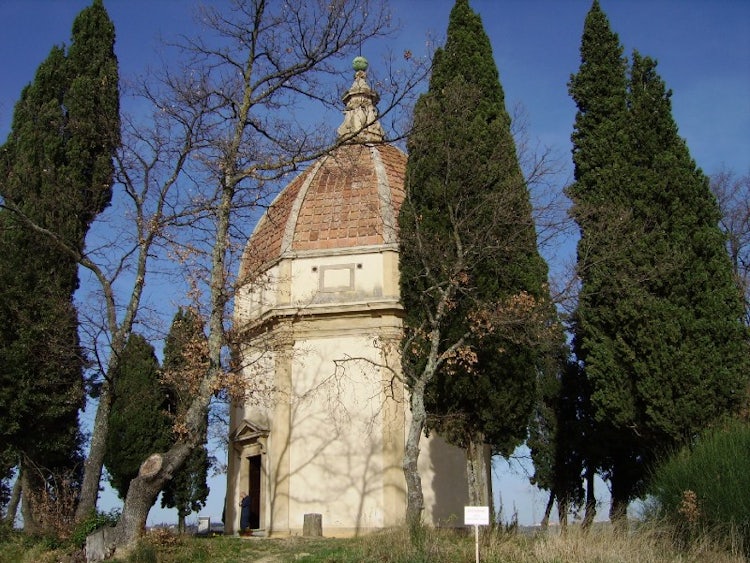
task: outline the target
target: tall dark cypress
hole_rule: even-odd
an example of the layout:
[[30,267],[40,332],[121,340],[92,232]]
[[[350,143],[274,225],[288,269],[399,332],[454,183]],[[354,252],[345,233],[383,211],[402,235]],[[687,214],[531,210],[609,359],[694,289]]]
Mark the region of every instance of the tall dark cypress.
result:
[[[569,85],[569,91],[578,108],[572,138],[575,181],[567,190],[575,205],[573,209],[575,219],[584,218],[587,224],[598,223],[605,227],[609,222],[608,218],[601,217],[612,197],[618,195],[622,184],[621,170],[623,166],[627,112],[626,98],[627,88],[627,61],[617,35],[611,30],[608,19],[601,9],[598,0],[594,1],[585,21],[580,51],[581,63],[578,73],[572,76]],[[595,237],[597,229],[582,229],[582,237],[579,247],[579,259],[585,257],[587,252],[597,250],[600,246],[595,239],[590,242],[588,237]],[[592,267],[596,261],[590,260]]]
[[[574,351],[577,358],[586,367],[598,361],[596,343],[607,341],[606,330],[613,329],[613,320],[606,318],[609,305],[617,299],[619,288],[611,280],[611,265],[623,259],[620,255],[628,250],[623,229],[623,218],[627,216],[627,205],[623,203],[627,106],[627,62],[617,34],[612,31],[608,19],[595,0],[585,20],[580,50],[581,62],[578,73],[571,77],[569,91],[578,108],[572,140],[575,181],[566,191],[573,202],[572,214],[580,229],[578,248],[578,274],[582,282],[576,311],[573,319]],[[639,460],[631,456],[632,448],[607,448],[606,444],[617,445],[623,439],[616,434],[614,422],[606,418],[598,418],[593,403],[593,390],[587,379],[585,384],[580,386],[581,404],[589,410],[581,413],[582,419],[590,422],[587,439],[582,442],[584,462],[588,476],[601,469],[608,475],[613,463],[609,456],[620,453],[618,462],[624,475],[626,467],[637,468]],[[611,363],[608,369],[617,369]],[[589,377],[587,368],[584,377]]]
[[[670,448],[691,442],[702,429],[739,406],[748,377],[748,351],[740,295],[732,279],[731,266],[718,225],[719,211],[706,178],[694,163],[672,117],[669,92],[655,70],[655,61],[635,53],[628,83],[622,88],[606,87],[606,77],[621,76],[622,62],[614,60],[612,42],[591,43],[591,21],[605,19],[596,2],[585,25],[580,73],[571,81],[571,92],[580,109],[573,138],[577,180],[571,191],[582,236],[579,246],[579,267],[583,286],[576,316],[576,350],[584,365],[597,423],[610,434],[603,447],[602,465],[611,481],[612,498],[611,519],[623,520],[628,502],[640,494],[649,466]],[[615,113],[617,123],[608,122],[605,110],[594,120],[586,108],[607,107],[607,94],[620,106],[625,99],[625,114]],[[598,52],[598,76],[586,57]],[[616,139],[609,160],[605,151],[609,139]],[[596,74],[601,82],[586,81]]]
[[[401,290],[408,336],[431,322],[441,333],[441,353],[462,341],[455,354],[437,370],[424,395],[429,425],[455,444],[468,449],[469,477],[480,481],[478,487],[470,482],[470,491],[486,503],[489,484],[485,468],[479,467],[486,443],[496,452],[507,453],[524,438],[535,398],[537,370],[542,362],[542,346],[518,337],[520,333],[506,330],[498,316],[509,312],[511,301],[522,299],[535,310],[546,309],[543,325],[553,317],[546,287],[547,268],[537,249],[528,190],[519,163],[492,49],[479,15],[472,11],[467,0],[458,0],[450,14],[446,46],[435,53],[429,89],[415,107],[414,129],[408,141],[407,199],[400,213]],[[405,373],[422,372],[428,345],[426,341],[421,346],[406,348]],[[433,323],[447,291],[454,291],[442,322]]]
[[[77,416],[84,399],[82,372],[85,361],[78,340],[78,318],[71,298],[78,286],[76,254],[83,251],[85,235],[93,219],[110,203],[115,149],[119,143],[119,100],[117,63],[114,53],[114,28],[100,0],[95,0],[92,6],[82,11],[74,22],[70,49],[55,47],[40,66],[32,83],[24,89],[15,109],[11,132],[6,143],[0,149],[0,193],[11,210],[0,211],[0,282],[5,289],[0,311],[0,388],[0,410],[3,414],[3,447],[13,449],[29,468],[28,476],[63,471],[80,470],[80,439]],[[26,526],[33,527],[31,512],[25,514]],[[43,234],[29,224],[48,231]]]
[[[647,322],[640,322],[624,340],[642,353],[633,366],[638,392],[639,415],[643,422],[634,421],[655,442],[685,444],[714,420],[736,408],[742,399],[742,391],[750,375],[750,358],[743,319],[742,296],[733,278],[732,265],[725,246],[725,236],[719,228],[720,210],[707,178],[692,159],[685,141],[680,136],[671,112],[670,92],[656,71],[656,61],[634,52],[629,89],[629,137],[628,153],[633,169],[631,178],[633,215],[643,239],[633,253],[632,271],[638,282],[637,306],[642,307]],[[632,310],[622,319],[632,327]]]
[[583,480],[585,441],[588,437],[585,421],[581,416],[582,407],[580,389],[581,369],[575,361],[560,362],[564,367],[558,372],[548,371],[540,376],[539,387],[539,396],[530,427],[527,441],[534,467],[534,473],[530,478],[530,482],[540,488],[548,490],[550,495],[542,522],[544,527],[548,522],[553,503],[557,501],[559,521],[562,531],[567,527],[567,517],[570,510],[583,504],[584,499]]
[[[207,367],[206,340],[202,321],[197,313],[191,309],[180,308],[174,318],[165,342],[163,368],[166,378],[170,383],[169,388],[171,411],[178,417],[182,415],[194,394],[192,386]],[[165,487],[162,493],[162,507],[177,508],[178,516],[178,529],[184,532],[186,517],[204,507],[209,493],[207,482],[210,459],[206,442],[193,449],[184,463]]]
[[141,335],[132,334],[128,340],[118,363],[112,404],[110,416],[105,463],[112,485],[122,500],[126,497],[131,480],[137,476],[140,465],[150,454],[166,451],[172,442],[172,423],[169,413],[170,403],[168,390],[160,381],[159,364],[152,345]]

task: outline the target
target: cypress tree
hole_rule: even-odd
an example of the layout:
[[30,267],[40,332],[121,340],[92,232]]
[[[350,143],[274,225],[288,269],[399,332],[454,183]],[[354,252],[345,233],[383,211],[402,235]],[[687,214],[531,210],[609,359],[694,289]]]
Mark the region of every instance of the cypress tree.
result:
[[[625,133],[627,118],[627,63],[617,34],[612,31],[608,19],[601,9],[598,0],[594,0],[585,20],[580,51],[581,61],[578,73],[570,77],[569,91],[578,108],[572,140],[575,182],[566,190],[574,205],[571,212],[580,229],[578,248],[578,273],[582,282],[576,311],[573,318],[574,350],[577,359],[588,369],[591,343],[599,338],[599,325],[591,319],[606,314],[608,305],[617,298],[618,289],[610,281],[611,270],[604,265],[619,260],[616,254],[628,252],[622,233],[622,217],[626,216],[626,206],[622,204]],[[589,478],[595,469],[609,470],[613,463],[605,461],[605,443],[619,443],[610,420],[603,418],[597,419],[592,399],[593,389],[587,382],[578,389],[585,409],[579,416],[591,422],[583,454]],[[621,468],[625,468],[625,460],[620,459]],[[638,461],[627,458],[637,466]]]
[[507,330],[509,316],[534,311],[534,323],[546,326],[552,317],[546,286],[547,267],[536,248],[536,237],[528,191],[519,163],[491,46],[479,16],[471,10],[467,0],[458,0],[451,11],[446,46],[435,53],[428,92],[420,98],[415,109],[413,131],[408,140],[407,197],[399,215],[400,237],[401,296],[405,311],[406,338],[413,340],[402,358],[407,381],[424,372],[430,346],[429,339],[413,339],[427,326],[440,333],[440,355],[448,354],[424,391],[429,427],[437,430],[453,444],[466,448],[471,492],[474,502],[490,503],[489,484],[484,445],[489,443],[495,452],[508,453],[524,439],[535,398],[537,369],[543,361],[538,339],[519,338],[521,330]]
[[[59,249],[29,227],[12,211],[2,210],[2,229],[1,276],[5,294],[2,303],[2,337],[1,358],[3,411],[8,421],[3,425],[5,438],[29,464],[51,470],[78,460],[77,410],[82,407],[83,393],[82,367],[77,335],[76,313],[70,300],[77,284],[76,266],[68,257],[61,257]],[[64,81],[64,52],[55,47],[48,58],[39,68],[34,83],[25,89],[15,111],[11,136],[2,149],[2,191],[7,205],[12,205],[41,227],[63,236],[67,234],[65,203],[58,200],[58,168],[61,164],[65,141],[58,131],[64,128],[64,117],[60,112],[61,96],[57,93]]]
[[564,530],[567,525],[567,516],[571,508],[582,505],[584,497],[583,482],[585,442],[588,436],[585,421],[581,418],[580,369],[576,361],[560,362],[564,367],[559,373],[549,370],[541,375],[539,385],[539,397],[532,420],[527,441],[534,467],[534,473],[530,480],[531,484],[551,492],[542,522],[542,527],[546,527],[553,502],[557,501],[560,526]]
[[581,228],[581,238],[578,245],[579,266],[584,267],[587,283],[579,295],[579,312],[596,305],[595,300],[607,286],[606,273],[596,269],[602,257],[597,253],[610,252],[606,242],[616,236],[621,214],[625,140],[625,125],[627,121],[627,63],[617,34],[612,31],[606,16],[601,10],[598,0],[594,1],[585,21],[580,51],[581,63],[578,73],[570,77],[569,91],[578,108],[572,140],[575,182],[566,191],[575,204],[571,212]]
[[[6,297],[0,307],[0,388],[0,411],[4,412],[3,446],[15,450],[30,470],[26,474],[35,489],[45,488],[36,478],[42,474],[65,473],[67,482],[76,487],[77,477],[68,473],[80,471],[81,461],[77,414],[84,400],[82,372],[84,359],[78,340],[78,320],[72,297],[78,286],[76,254],[82,252],[85,235],[93,219],[110,202],[113,171],[112,155],[119,142],[119,104],[117,62],[113,52],[114,29],[100,0],[95,0],[92,6],[82,11],[74,22],[70,50],[55,46],[39,68],[33,83],[25,88],[15,109],[10,136],[0,150],[0,192],[10,210],[0,212],[0,274]],[[30,530],[35,523],[30,511],[25,512],[25,526]],[[39,234],[29,223],[52,234]],[[33,496],[26,490],[25,503]]]
[[656,62],[635,52],[633,56],[629,92],[630,117],[628,154],[633,168],[631,178],[633,214],[641,239],[633,254],[628,275],[639,280],[635,304],[642,308],[648,321],[633,328],[632,312],[623,318],[629,346],[643,352],[633,365],[640,403],[648,405],[647,412],[639,413],[633,423],[644,427],[650,440],[678,445],[689,443],[705,426],[740,405],[745,382],[750,375],[741,294],[733,278],[732,265],[725,246],[726,238],[719,228],[720,210],[707,178],[692,159],[685,141],[680,137],[671,113],[670,93],[656,71]]
[[113,381],[117,382],[114,389],[105,457],[105,463],[111,483],[122,500],[126,496],[131,480],[136,477],[141,463],[153,453],[166,451],[171,443],[171,420],[168,414],[170,401],[167,389],[162,385],[159,375],[159,365],[152,345],[142,336],[134,333],[129,338],[124,349]]
[[621,52],[596,1],[584,26],[581,70],[571,81],[571,92],[579,108],[573,140],[576,181],[570,191],[581,232],[579,263],[582,286],[575,326],[575,343],[591,392],[591,404],[602,436],[610,436],[603,444],[601,464],[611,482],[612,498],[611,519],[622,522],[629,501],[640,494],[649,466],[672,447],[690,442],[701,429],[739,406],[748,374],[748,353],[740,299],[718,225],[719,211],[704,174],[695,166],[671,116],[670,96],[651,59],[635,54],[629,80],[623,86]]
[[186,529],[185,518],[194,512],[198,512],[205,506],[210,489],[207,484],[208,470],[210,466],[210,460],[205,444],[193,449],[183,465],[175,474],[173,478],[162,491],[162,507],[176,508],[178,513],[178,530],[183,534]]
[[[165,342],[163,370],[165,380],[169,382],[170,406],[172,413],[179,418],[190,403],[191,398],[195,395],[194,383],[200,380],[207,366],[206,339],[201,319],[194,310],[180,308],[174,318]],[[185,529],[185,520],[188,515],[199,510],[205,505],[209,492],[207,481],[210,460],[205,442],[194,448],[183,465],[168,483],[162,493],[162,507],[177,508],[178,514],[178,528],[182,533]]]

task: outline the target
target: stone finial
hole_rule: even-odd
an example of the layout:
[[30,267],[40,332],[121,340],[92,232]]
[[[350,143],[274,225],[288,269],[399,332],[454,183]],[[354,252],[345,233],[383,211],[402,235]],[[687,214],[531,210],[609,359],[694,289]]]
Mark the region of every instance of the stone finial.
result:
[[345,104],[344,121],[337,131],[339,139],[345,138],[354,142],[382,142],[385,136],[384,131],[378,119],[378,114],[376,106],[379,100],[378,94],[371,89],[366,79],[367,60],[363,56],[359,56],[354,59],[352,67],[355,71],[355,79],[350,89],[343,95],[342,99]]

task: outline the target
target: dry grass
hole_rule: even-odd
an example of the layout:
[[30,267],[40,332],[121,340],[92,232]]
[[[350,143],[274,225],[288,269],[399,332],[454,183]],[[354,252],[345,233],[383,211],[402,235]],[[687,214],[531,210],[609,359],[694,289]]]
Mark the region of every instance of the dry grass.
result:
[[[407,529],[393,530],[353,539],[311,538],[255,539],[251,541],[231,537],[201,538],[178,537],[170,538],[150,536],[123,561],[158,562],[228,563],[254,561],[281,563],[301,560],[310,563],[474,563],[474,533],[425,528],[420,547],[412,545]],[[625,534],[617,534],[609,525],[600,525],[585,534],[578,526],[571,526],[567,534],[561,536],[557,530],[533,534],[497,532],[481,534],[480,542],[480,558],[483,563],[616,563],[678,562],[683,563],[738,563],[744,561],[740,544],[731,534],[711,539],[706,535],[681,548],[668,526],[656,524],[643,524]],[[50,553],[21,542],[0,544],[0,563],[22,561],[42,563],[61,560]],[[11,552],[3,551],[15,547]]]
[[[677,562],[701,562],[725,563],[746,561],[738,549],[735,553],[713,540],[704,537],[682,550],[676,548],[670,531],[662,526],[646,524],[627,534],[617,532],[610,526],[602,526],[585,533],[575,526],[566,535],[550,534],[534,538],[531,552],[524,554],[513,554],[512,561],[546,563],[576,561],[586,562],[651,563],[672,561]],[[496,561],[502,561],[504,557],[500,554]]]
[[[616,533],[612,527],[605,524],[586,532],[573,525],[564,536],[558,530],[530,534],[486,533],[480,540],[480,558],[482,562],[525,563],[565,563],[569,562],[624,563],[676,562],[685,563],[737,563],[745,561],[739,543],[727,537],[718,540],[704,537],[681,549],[677,547],[669,527],[659,524],[643,524],[626,534]],[[349,551],[350,558],[330,559],[336,561],[410,562],[415,561],[470,563],[474,561],[474,540],[471,534],[426,529],[423,550],[413,550],[406,531],[396,531],[361,539],[360,549]]]

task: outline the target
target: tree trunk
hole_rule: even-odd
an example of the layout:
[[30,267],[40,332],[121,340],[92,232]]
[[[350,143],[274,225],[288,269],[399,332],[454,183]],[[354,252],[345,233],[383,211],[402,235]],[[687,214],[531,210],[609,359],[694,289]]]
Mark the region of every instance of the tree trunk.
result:
[[421,524],[424,502],[421,480],[418,467],[418,462],[421,436],[424,429],[426,414],[424,403],[424,384],[418,382],[410,391],[411,420],[405,448],[403,468],[407,487],[407,498],[406,521],[410,529]]
[[148,514],[158,495],[177,470],[182,466],[192,450],[201,443],[206,431],[208,407],[215,383],[215,369],[212,375],[204,377],[197,395],[191,403],[185,417],[185,423],[190,432],[188,439],[175,443],[165,454],[152,454],[141,466],[137,477],[131,481],[121,514],[107,549],[118,557],[118,551],[129,548],[138,540],[144,531]]
[[421,541],[423,536],[417,532],[422,523],[424,500],[418,464],[421,437],[425,426],[426,418],[426,411],[424,403],[424,396],[426,387],[432,379],[439,366],[438,355],[441,333],[439,328],[450,300],[454,294],[451,290],[444,294],[435,317],[432,321],[433,326],[429,336],[430,348],[426,363],[421,373],[413,378],[413,382],[409,389],[409,397],[411,412],[411,421],[405,446],[403,466],[407,489],[407,499],[406,522],[411,534],[412,542]]
[[159,493],[167,482],[185,461],[194,446],[186,442],[179,442],[171,447],[169,451],[164,454],[153,454],[142,464],[137,477],[131,481],[120,518],[110,539],[111,544],[107,547],[107,551],[118,557],[122,554],[121,550],[129,548],[140,538],[144,531],[148,514],[154,504]]
[[23,530],[28,535],[38,535],[41,531],[41,527],[36,519],[34,507],[34,495],[33,486],[29,474],[29,468],[25,466],[23,460],[21,463],[21,470],[19,477],[21,480],[21,510],[24,523]]
[[544,515],[541,521],[540,526],[543,531],[547,531],[549,523],[549,519],[551,512],[555,499],[555,494],[554,490],[551,490],[549,496],[545,510]]
[[596,502],[594,486],[594,471],[588,468],[587,468],[585,473],[586,487],[586,494],[585,515],[582,523],[582,527],[585,531],[590,528],[594,521],[596,513]]
[[182,535],[185,534],[186,530],[186,517],[183,513],[178,511],[178,522],[177,524],[178,534]]
[[610,520],[616,531],[623,532],[627,530],[627,508],[629,503],[631,491],[627,480],[622,478],[618,471],[617,465],[612,470],[611,487],[611,502],[609,514]]
[[485,446],[482,432],[469,437],[466,453],[467,459],[467,474],[469,494],[469,504],[473,506],[488,506],[492,514],[491,484],[488,477],[489,473],[487,465],[487,459],[485,453]]
[[610,520],[614,527],[619,532],[624,532],[627,528],[627,510],[629,502],[626,499],[616,498],[613,494],[609,515]]
[[11,527],[14,526],[18,509],[19,502],[21,497],[22,474],[23,468],[19,463],[19,472],[14,483],[4,519],[4,522]]
[[99,398],[99,402],[95,417],[89,451],[84,463],[84,472],[78,504],[76,508],[75,519],[78,523],[93,514],[96,510],[105,454],[111,406],[111,395],[109,383],[105,381],[102,386]]
[[568,520],[569,504],[569,500],[567,496],[557,499],[558,507],[558,517],[561,533],[561,534],[565,534],[567,531]]

